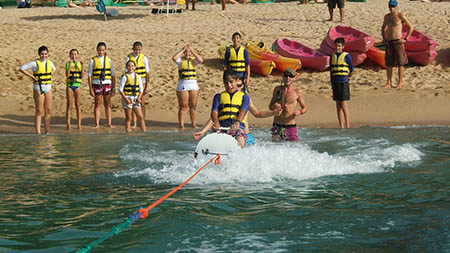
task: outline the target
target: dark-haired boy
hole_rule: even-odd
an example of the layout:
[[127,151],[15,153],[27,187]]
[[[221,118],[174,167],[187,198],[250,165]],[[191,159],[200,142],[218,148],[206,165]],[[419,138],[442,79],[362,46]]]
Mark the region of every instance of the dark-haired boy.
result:
[[232,35],[233,47],[228,48],[225,52],[224,62],[225,70],[232,69],[238,74],[241,79],[244,86],[243,92],[247,93],[247,91],[250,79],[250,74],[249,55],[247,49],[241,45],[241,33],[236,32]]
[[334,43],[335,45],[335,51],[330,59],[330,75],[333,94],[333,99],[336,103],[337,116],[339,122],[340,128],[350,128],[350,120],[347,102],[350,98],[349,80],[353,74],[353,66],[351,58],[348,53],[343,51],[345,44],[345,40],[342,38],[337,38]]

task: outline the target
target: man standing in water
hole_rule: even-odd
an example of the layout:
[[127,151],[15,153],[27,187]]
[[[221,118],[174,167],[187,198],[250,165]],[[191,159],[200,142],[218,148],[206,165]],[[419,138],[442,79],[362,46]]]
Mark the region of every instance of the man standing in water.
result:
[[[384,16],[384,21],[381,30],[382,35],[384,43],[386,46],[385,63],[387,67],[387,82],[384,88],[392,88],[392,78],[393,66],[398,66],[398,78],[397,89],[400,89],[402,86],[402,80],[404,69],[404,67],[408,62],[404,47],[404,44],[408,39],[411,35],[414,29],[412,25],[402,13],[398,12],[398,4],[396,0],[390,0],[388,4],[390,12]],[[408,31],[407,35],[403,39],[402,34],[402,29],[404,23],[408,27]]]
[[[289,68],[283,73],[283,84],[274,88],[273,96],[269,105],[270,110],[273,110],[280,106],[281,106],[282,111],[280,116],[274,116],[273,127],[271,130],[273,141],[285,140],[290,141],[297,141],[298,137],[296,123],[296,116],[306,113],[307,109],[303,93],[300,89],[296,88],[293,83],[296,77],[296,73],[293,69]],[[299,104],[301,108],[297,110],[297,104]]]

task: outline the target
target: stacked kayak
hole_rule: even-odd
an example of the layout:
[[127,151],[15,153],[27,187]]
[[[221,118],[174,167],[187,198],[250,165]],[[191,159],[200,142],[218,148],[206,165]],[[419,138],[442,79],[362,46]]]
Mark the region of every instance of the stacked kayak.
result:
[[385,61],[385,51],[382,50],[376,47],[371,47],[366,53],[368,58],[370,59],[379,65],[383,68],[386,68]]
[[273,49],[279,54],[283,56],[296,59],[300,59],[303,67],[312,69],[322,71],[326,70],[329,66],[330,57],[301,43],[297,41],[286,38],[276,39],[273,45]]
[[329,29],[325,38],[322,42],[320,46],[320,51],[328,55],[332,55],[335,50],[334,40],[338,38],[342,38],[345,40],[345,44],[344,51],[349,52],[350,56],[351,56],[353,65],[357,66],[361,64],[365,61],[367,57],[366,53],[371,47],[372,49],[375,39],[369,35],[352,27],[348,26],[336,26]]
[[301,68],[301,61],[298,59],[288,58],[280,55],[264,47],[264,43],[257,43],[251,42],[247,44],[247,49],[249,53],[250,59],[261,60],[266,60],[273,61],[276,66],[275,68],[283,73],[288,67],[296,71]]
[[337,26],[330,28],[325,39],[328,46],[334,48],[334,40],[340,37],[344,38],[345,42],[345,46],[344,50],[348,52],[355,51],[363,53],[367,52],[369,48],[373,47],[375,40],[373,37],[367,34],[352,27],[348,26]]
[[[362,53],[357,51],[351,51],[350,53],[349,51],[350,58],[351,56],[353,66],[357,66],[361,64],[365,61],[367,57],[366,53]],[[325,54],[330,56],[334,53],[335,49],[328,46],[328,45],[325,40],[323,40],[320,46],[320,51]],[[344,50],[345,52],[345,47]]]
[[[414,30],[411,35],[405,43],[405,50],[408,51],[430,51],[435,49],[437,45],[437,42],[426,35],[422,33],[417,30]],[[408,31],[407,25],[403,25],[402,34],[404,39]]]
[[[405,43],[404,45],[405,47],[407,57],[410,62],[422,65],[427,65],[436,59],[437,53],[435,49],[437,45],[437,42],[426,35],[416,30],[414,30],[411,35]],[[404,25],[402,31],[403,37],[404,39],[409,29]]]
[[[274,68],[276,67],[276,65],[272,60],[268,60],[254,59],[250,58],[250,69],[251,73],[263,76],[269,76]],[[225,53],[227,47],[224,46],[220,46],[218,52],[221,59],[224,59]]]

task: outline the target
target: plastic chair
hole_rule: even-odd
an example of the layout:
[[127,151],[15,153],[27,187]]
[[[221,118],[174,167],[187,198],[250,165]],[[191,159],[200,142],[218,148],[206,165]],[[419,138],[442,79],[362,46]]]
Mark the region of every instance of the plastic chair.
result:
[[[178,5],[182,5],[185,4],[185,0],[161,0],[160,4],[161,4],[160,8],[159,8],[157,13],[162,14],[160,13],[166,12],[166,15],[168,18],[169,14],[170,13],[177,13],[182,11],[182,9],[178,9]],[[173,9],[169,8],[171,5],[175,7]]]

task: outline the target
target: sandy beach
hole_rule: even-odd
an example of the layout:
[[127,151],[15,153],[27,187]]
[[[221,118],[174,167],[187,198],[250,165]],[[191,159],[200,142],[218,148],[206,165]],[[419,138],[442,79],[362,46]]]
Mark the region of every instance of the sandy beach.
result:
[[[196,11],[186,11],[168,16],[151,13],[152,7],[134,6],[119,8],[120,15],[105,22],[102,16],[92,7],[76,9],[51,7],[26,9],[5,8],[0,10],[2,45],[0,49],[0,83],[0,133],[6,134],[23,133],[34,133],[34,104],[32,94],[32,82],[18,71],[21,65],[37,58],[38,46],[45,45],[50,49],[50,57],[57,69],[53,82],[54,103],[52,117],[52,133],[67,133],[65,122],[66,99],[65,90],[64,66],[71,48],[77,48],[86,67],[90,58],[96,54],[95,47],[100,40],[108,44],[108,54],[114,62],[117,80],[124,71],[124,61],[134,41],[141,41],[144,46],[143,51],[150,61],[151,91],[148,101],[147,124],[152,129],[177,130],[177,100],[175,91],[177,79],[177,68],[171,59],[172,55],[185,45],[190,44],[205,58],[204,64],[197,66],[197,73],[200,90],[198,109],[200,126],[208,119],[213,95],[223,89],[222,78],[222,63],[217,54],[217,47],[231,43],[231,34],[237,31],[243,34],[243,41],[262,41],[269,46],[276,38],[289,37],[317,49],[329,28],[340,23],[324,21],[328,18],[327,4],[313,4],[301,5],[296,2],[263,4],[227,5],[227,10],[222,12],[219,4],[214,5],[199,2]],[[404,77],[404,87],[400,90],[383,88],[386,81],[386,72],[374,63],[367,61],[355,69],[354,77],[351,81],[351,100],[349,104],[352,127],[403,125],[450,125],[450,42],[448,38],[450,5],[446,3],[423,3],[416,1],[399,1],[399,11],[404,13],[416,29],[438,41],[436,61],[427,66],[407,66]],[[304,91],[309,112],[297,118],[297,125],[301,127],[338,127],[329,81],[329,71],[316,72],[301,68],[295,85]],[[381,40],[380,30],[384,14],[388,12],[387,1],[371,0],[366,3],[346,2],[345,25],[350,25],[375,37],[377,41]],[[250,96],[260,110],[266,110],[271,97],[273,88],[282,81],[278,72],[268,77],[251,76]],[[82,88],[83,132],[93,132],[93,101],[85,78]],[[106,128],[103,109],[100,132],[124,132],[124,117],[120,102],[120,94],[113,96],[113,130]],[[250,123],[254,126],[269,127],[273,119],[255,119],[250,115]],[[335,10],[335,20],[339,20],[339,13]],[[396,81],[396,69],[394,69],[394,84]],[[75,110],[72,115],[75,126]]]

